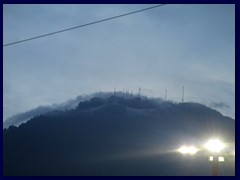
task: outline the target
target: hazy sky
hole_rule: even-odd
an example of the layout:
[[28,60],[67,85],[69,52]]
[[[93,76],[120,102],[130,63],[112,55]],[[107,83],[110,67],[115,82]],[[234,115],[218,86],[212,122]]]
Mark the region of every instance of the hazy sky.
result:
[[[136,93],[139,87],[143,88],[142,93],[151,97],[164,97],[165,88],[168,91],[167,98],[174,101],[181,101],[182,88],[183,84],[185,88],[185,101],[195,101],[218,109],[221,113],[235,118],[235,5],[184,5],[169,4],[158,8],[113,20],[35,40],[3,48],[3,120],[15,114],[26,111],[41,105],[49,105],[62,102],[80,95],[101,91],[113,91],[114,87],[118,90],[129,89]],[[147,4],[93,5],[3,5],[3,44],[87,23],[151,6]]]

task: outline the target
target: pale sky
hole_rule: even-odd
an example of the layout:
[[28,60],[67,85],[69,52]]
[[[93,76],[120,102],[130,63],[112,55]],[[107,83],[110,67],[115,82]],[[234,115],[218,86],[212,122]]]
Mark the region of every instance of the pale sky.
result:
[[[161,7],[113,20],[23,43],[4,47],[3,52],[3,120],[14,115],[42,105],[49,105],[66,101],[75,97],[101,91],[113,91],[115,86],[117,90],[130,89],[136,94],[140,86],[143,94],[152,97],[164,97],[165,88],[168,91],[167,98],[177,102],[181,101],[182,87],[185,86],[185,101],[192,101],[202,103],[208,106],[215,108],[225,115],[235,118],[235,5],[224,4],[190,5],[184,4],[178,5],[170,4]],[[5,44],[91,22],[152,6],[154,4],[146,4],[80,5],[3,5],[3,44]]]

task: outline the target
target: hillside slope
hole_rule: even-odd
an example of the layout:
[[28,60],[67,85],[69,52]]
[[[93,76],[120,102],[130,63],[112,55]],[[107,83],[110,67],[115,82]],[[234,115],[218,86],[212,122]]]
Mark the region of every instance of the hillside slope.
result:
[[[12,126],[3,132],[3,169],[4,175],[210,175],[211,165],[207,160],[207,155],[201,153],[192,159],[178,154],[176,150],[181,144],[191,144],[200,145],[209,138],[214,137],[218,137],[226,142],[235,142],[235,121],[230,118],[222,116],[219,112],[197,103],[181,103],[177,104],[169,102],[159,102],[147,99],[133,98],[125,98],[116,96],[112,96],[107,98],[93,98],[88,101],[80,102],[75,109],[63,111],[54,111],[33,118],[28,122],[17,127]],[[232,160],[221,167],[228,170],[222,171],[223,175],[234,175],[234,164]]]

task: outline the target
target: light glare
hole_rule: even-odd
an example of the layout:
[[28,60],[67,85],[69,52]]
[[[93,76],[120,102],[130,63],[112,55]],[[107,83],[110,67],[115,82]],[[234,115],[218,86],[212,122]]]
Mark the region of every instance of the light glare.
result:
[[224,162],[224,157],[220,157],[222,156],[218,157],[218,161],[220,162]]
[[205,148],[212,152],[219,152],[226,146],[219,140],[210,140],[205,144]]
[[213,161],[214,157],[212,156],[210,156],[209,159],[209,161]]
[[179,152],[183,154],[191,154],[191,155],[195,154],[198,150],[196,147],[192,146],[188,147],[186,146],[182,146],[178,149],[178,153]]

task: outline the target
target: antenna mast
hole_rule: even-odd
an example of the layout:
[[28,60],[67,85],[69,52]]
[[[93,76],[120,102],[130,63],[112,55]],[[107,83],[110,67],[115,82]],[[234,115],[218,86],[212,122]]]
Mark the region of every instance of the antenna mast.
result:
[[183,85],[182,94],[182,102],[184,102],[184,87]]

